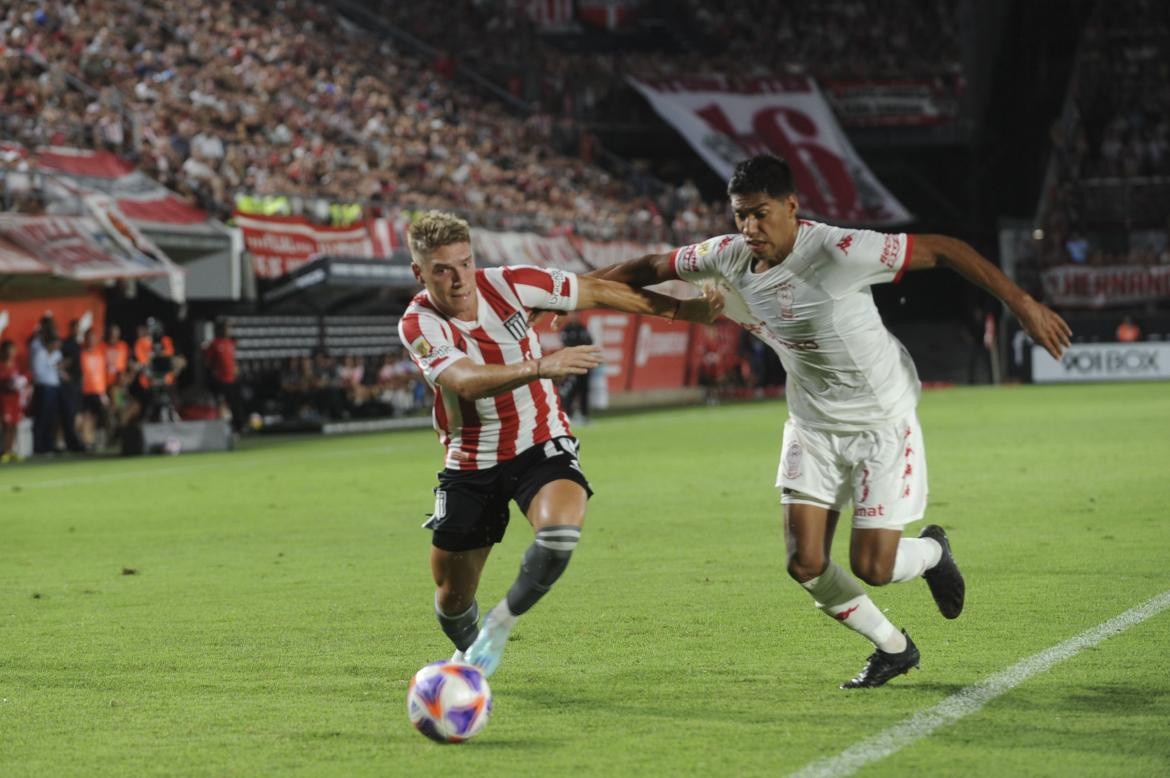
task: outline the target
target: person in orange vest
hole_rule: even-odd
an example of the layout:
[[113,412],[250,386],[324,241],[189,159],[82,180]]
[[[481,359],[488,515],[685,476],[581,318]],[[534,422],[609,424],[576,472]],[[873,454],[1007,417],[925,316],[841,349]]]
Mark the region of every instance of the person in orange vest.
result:
[[[135,343],[133,352],[138,371],[138,383],[143,388],[149,388],[152,384],[151,368],[153,359],[157,357],[175,357],[175,351],[172,339],[163,333],[162,325],[151,317],[147,324],[138,326],[138,337]],[[155,378],[160,379],[167,385],[173,385],[176,377],[176,370],[172,361],[171,368]]]
[[1116,331],[1116,341],[1123,343],[1129,343],[1138,341],[1141,336],[1141,331],[1137,324],[1134,322],[1130,316],[1125,316]]
[[103,347],[107,368],[107,386],[113,388],[127,371],[129,366],[130,349],[126,341],[122,339],[120,327],[112,323],[107,330],[107,335]]
[[169,336],[165,335],[161,323],[151,317],[146,324],[138,326],[138,337],[134,345],[133,354],[137,379],[130,387],[131,396],[138,402],[138,408],[127,414],[127,423],[141,417],[146,420],[173,420],[178,417],[174,405],[173,390],[178,373],[186,364],[181,356],[176,356],[173,342]]
[[109,402],[107,394],[108,382],[107,362],[104,344],[98,342],[95,330],[91,328],[83,335],[80,363],[82,399],[81,439],[87,451],[94,451],[96,444],[97,430],[106,428],[106,412]]

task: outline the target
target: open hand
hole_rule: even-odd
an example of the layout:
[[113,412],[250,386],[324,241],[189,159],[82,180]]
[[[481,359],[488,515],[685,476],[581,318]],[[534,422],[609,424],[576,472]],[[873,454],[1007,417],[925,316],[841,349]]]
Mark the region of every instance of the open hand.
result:
[[579,346],[564,348],[550,355],[540,358],[539,371],[540,377],[554,380],[560,380],[571,375],[583,375],[593,368],[600,366],[603,362],[601,349],[593,345]]
[[1055,359],[1059,359],[1062,353],[1070,346],[1071,328],[1061,317],[1049,308],[1029,297],[1016,313],[1024,330]]

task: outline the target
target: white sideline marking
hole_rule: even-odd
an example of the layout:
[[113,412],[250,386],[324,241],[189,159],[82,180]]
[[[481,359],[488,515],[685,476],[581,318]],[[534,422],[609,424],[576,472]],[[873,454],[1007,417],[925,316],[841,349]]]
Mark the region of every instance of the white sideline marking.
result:
[[[22,489],[59,487],[88,483],[183,473],[198,471],[222,466],[221,462],[208,462],[173,466],[119,471],[94,475],[20,482],[15,480],[10,486],[18,486]],[[390,445],[305,453],[298,455],[299,459],[313,459],[384,453],[394,450]],[[232,463],[233,468],[247,467],[274,463],[286,458],[288,454],[250,457]],[[1,491],[10,484],[0,484]]]
[[965,688],[934,706],[848,748],[836,756],[813,762],[791,775],[795,778],[825,778],[850,775],[864,766],[891,755],[940,728],[977,711],[994,698],[1004,694],[1031,677],[1046,671],[1056,664],[1170,608],[1170,590],[1128,611],[1058,645],[1027,658],[979,683]]

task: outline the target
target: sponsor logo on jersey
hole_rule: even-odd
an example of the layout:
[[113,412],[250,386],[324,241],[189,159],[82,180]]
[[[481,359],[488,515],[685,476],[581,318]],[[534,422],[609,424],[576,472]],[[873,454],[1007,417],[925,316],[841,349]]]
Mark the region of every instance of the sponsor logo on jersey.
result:
[[836,246],[842,253],[843,255],[847,255],[853,241],[853,234],[848,234],[839,241]]
[[528,327],[526,316],[521,312],[516,312],[503,322],[505,329],[517,340],[521,340],[526,336]]
[[678,255],[676,264],[677,268],[680,272],[689,272],[693,273],[698,271],[698,258],[696,255],[696,245],[690,245],[680,250]]
[[816,340],[791,341],[779,337],[762,324],[752,323],[741,323],[743,328],[772,346],[798,351],[814,351],[819,349],[819,344]]
[[[569,295],[569,280],[564,270],[554,268],[547,271],[551,277],[553,291],[549,294],[547,305],[552,308],[559,306],[563,298]],[[521,339],[522,335],[516,335],[517,339]]]
[[721,251],[731,244],[734,240],[735,236],[731,235],[726,235],[720,240],[719,244],[716,248],[716,251]]
[[854,514],[855,517],[865,517],[869,518],[885,516],[884,509],[884,505],[880,504],[878,506],[866,508],[867,507],[855,507]]
[[887,234],[884,237],[882,252],[880,256],[880,262],[888,267],[896,270],[898,257],[901,252],[901,243],[900,236]]

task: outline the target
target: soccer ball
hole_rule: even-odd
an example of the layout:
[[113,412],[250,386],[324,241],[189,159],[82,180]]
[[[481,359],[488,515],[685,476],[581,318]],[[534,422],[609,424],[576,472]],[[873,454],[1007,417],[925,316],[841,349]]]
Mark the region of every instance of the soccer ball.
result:
[[472,665],[449,661],[439,661],[427,665],[418,671],[411,680],[407,695],[407,709],[410,720],[417,730],[429,738],[441,743],[458,743],[477,735],[487,725],[492,705],[491,691],[480,669]]

